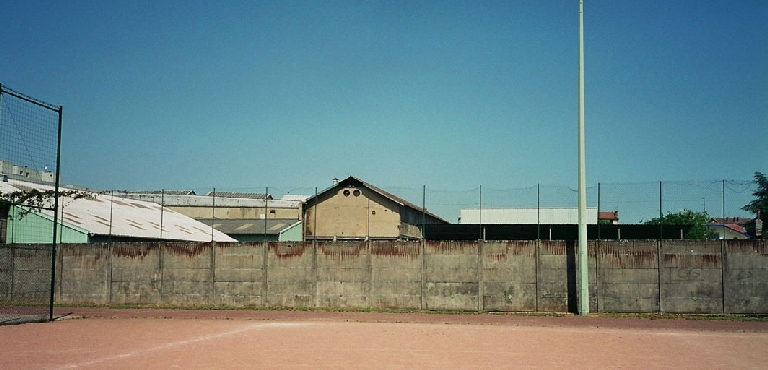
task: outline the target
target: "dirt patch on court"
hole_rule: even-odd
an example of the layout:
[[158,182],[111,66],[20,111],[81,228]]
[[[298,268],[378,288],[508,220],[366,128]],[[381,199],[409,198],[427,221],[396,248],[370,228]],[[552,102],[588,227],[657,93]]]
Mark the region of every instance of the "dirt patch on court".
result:
[[289,322],[349,322],[372,323],[411,323],[473,325],[514,325],[518,326],[633,329],[655,329],[768,333],[768,321],[718,320],[708,319],[703,317],[699,319],[685,318],[610,317],[599,315],[584,317],[568,314],[539,315],[517,314],[460,314],[414,313],[358,312],[344,312],[285,310],[182,310],[160,309],[121,309],[78,307],[58,307],[53,311],[57,316],[70,317],[115,318],[166,318],[189,319],[215,319],[228,320],[235,319]]
[[39,324],[29,324],[0,327],[0,368],[5,369],[391,369],[559,369],[585,368],[606,369],[692,369],[713,368],[762,369],[768,361],[768,334],[763,323],[723,322],[605,318],[504,316],[498,315],[461,315],[278,311],[204,311],[73,309],[71,317],[89,317]]

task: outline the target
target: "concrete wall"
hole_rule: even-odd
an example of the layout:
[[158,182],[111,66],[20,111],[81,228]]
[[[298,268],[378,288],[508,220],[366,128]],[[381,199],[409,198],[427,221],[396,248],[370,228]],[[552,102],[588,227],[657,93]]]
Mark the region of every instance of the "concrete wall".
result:
[[0,307],[9,304],[37,304],[49,302],[51,285],[51,246],[24,245],[13,248],[0,247]]
[[[465,241],[421,242],[376,241],[370,242],[285,243],[191,243],[72,244],[59,246],[57,261],[56,302],[63,304],[133,304],[183,306],[205,305],[269,307],[315,307],[484,311],[575,311],[577,302],[578,246],[572,241]],[[656,240],[602,241],[589,244],[590,312],[744,313],[768,313],[768,248],[764,241],[704,241]],[[1,246],[0,251],[0,300],[11,301],[18,298],[44,296],[49,289],[50,252]],[[25,286],[21,281],[40,281]]]

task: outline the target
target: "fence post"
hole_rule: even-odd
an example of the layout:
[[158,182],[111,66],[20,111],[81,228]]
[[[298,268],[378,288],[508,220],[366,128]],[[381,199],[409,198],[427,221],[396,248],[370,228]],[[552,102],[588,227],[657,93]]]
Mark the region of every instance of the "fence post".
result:
[[601,242],[598,238],[595,242],[595,298],[596,302],[595,311],[599,313],[600,311],[599,300],[600,302],[600,278],[599,280],[600,266]]
[[262,256],[263,260],[262,267],[262,307],[266,307],[268,302],[267,298],[269,285],[268,284],[268,270],[269,266],[268,261],[269,255],[268,251],[269,247],[269,243],[267,241],[263,241],[262,244],[263,251]]
[[484,309],[484,303],[483,264],[483,250],[484,240],[478,241],[477,256],[477,269],[478,291],[478,297],[477,308],[478,312],[482,312]]
[[214,186],[212,193],[212,211],[211,230],[211,241],[215,240],[214,239],[214,234],[215,214],[215,205],[216,189]]
[[601,184],[602,183],[598,182],[597,189],[598,194],[597,195],[597,215],[598,213],[597,222],[597,240],[601,240],[601,225],[600,221],[601,199]]
[[209,304],[216,304],[216,288],[215,284],[216,280],[216,244],[215,240],[211,242],[210,270],[211,268],[211,284],[210,289]]
[[540,229],[541,225],[540,220],[540,184],[537,184],[537,240],[541,240]]
[[659,185],[659,240],[663,239],[663,202],[662,183],[660,180]]
[[729,310],[726,309],[726,301],[727,303],[726,295],[725,280],[726,276],[727,256],[727,240],[722,238],[721,243],[721,259],[720,257],[721,265],[721,285],[722,291],[721,289],[722,301],[722,313],[725,314],[729,313]]
[[420,276],[421,280],[420,284],[421,310],[426,310],[425,289],[424,290],[425,284],[426,256],[425,256],[427,248],[426,247],[426,240],[422,238],[421,245],[421,271]]
[[663,261],[662,254],[662,239],[657,240],[657,269],[658,291],[658,295],[659,313],[664,313],[662,298],[663,300],[662,287],[663,287],[662,280],[662,259]]
[[539,274],[540,268],[540,252],[541,240],[537,238],[535,245],[535,304],[535,312],[539,312],[539,292],[540,278]]

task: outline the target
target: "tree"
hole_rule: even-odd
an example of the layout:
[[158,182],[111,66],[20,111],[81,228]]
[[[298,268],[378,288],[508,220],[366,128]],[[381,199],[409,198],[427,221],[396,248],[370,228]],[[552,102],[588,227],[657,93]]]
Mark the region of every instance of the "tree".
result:
[[645,222],[646,225],[689,225],[692,227],[684,235],[684,239],[708,239],[712,238],[714,234],[712,230],[708,229],[706,225],[710,218],[706,212],[696,212],[689,210],[685,210],[675,213],[668,213],[661,217],[657,217]]
[[[759,219],[756,215],[756,221],[762,221],[762,237],[765,238],[766,234],[766,222],[768,210],[768,179],[762,172],[755,172],[754,178],[758,188],[753,192],[754,199],[742,208],[742,210],[748,211],[757,215],[759,212]],[[749,231],[752,235],[756,235],[755,231],[757,223],[754,223],[749,226]]]

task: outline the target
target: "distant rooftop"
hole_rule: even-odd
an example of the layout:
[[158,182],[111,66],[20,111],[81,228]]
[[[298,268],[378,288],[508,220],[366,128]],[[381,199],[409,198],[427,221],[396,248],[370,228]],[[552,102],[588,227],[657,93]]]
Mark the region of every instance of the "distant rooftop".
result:
[[117,193],[130,194],[136,194],[157,195],[196,195],[195,190],[160,190],[138,191],[131,191],[127,190],[125,191],[117,191]]
[[[269,194],[260,193],[242,192],[237,192],[215,191],[215,197],[226,198],[254,199],[259,199],[263,200],[264,199],[271,200],[274,198]],[[206,196],[214,196],[214,192],[213,191],[206,193]]]

